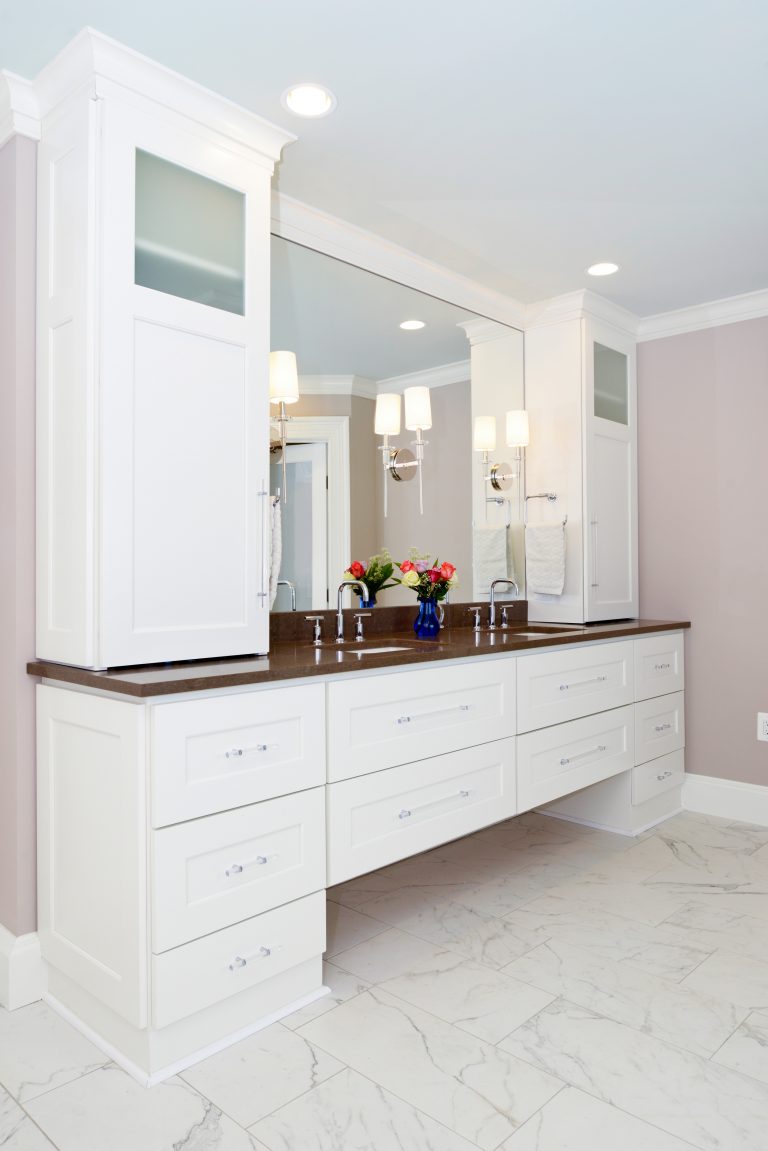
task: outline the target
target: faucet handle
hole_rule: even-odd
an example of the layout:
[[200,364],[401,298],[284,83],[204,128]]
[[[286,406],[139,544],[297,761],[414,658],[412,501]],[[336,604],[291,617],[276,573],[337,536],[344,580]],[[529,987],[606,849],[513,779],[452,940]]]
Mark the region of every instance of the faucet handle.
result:
[[500,619],[501,617],[500,627],[503,629],[508,628],[509,625],[508,620],[508,610],[506,604],[502,604],[501,607]]
[[304,618],[309,621],[313,622],[313,644],[317,646],[322,645],[322,623],[323,617],[320,615],[308,615]]
[[361,612],[359,613],[354,613],[355,625],[355,641],[362,641],[364,638],[363,623],[363,619],[368,617],[373,613],[369,612]]
[[481,630],[480,618],[482,607],[475,606],[465,609],[470,613],[474,613],[473,626],[473,630],[477,632]]

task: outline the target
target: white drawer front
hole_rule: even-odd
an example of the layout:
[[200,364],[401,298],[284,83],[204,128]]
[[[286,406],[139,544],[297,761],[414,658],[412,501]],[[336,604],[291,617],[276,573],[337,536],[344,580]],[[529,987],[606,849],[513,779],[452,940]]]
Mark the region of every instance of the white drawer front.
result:
[[319,892],[175,949],[152,959],[152,1018],[154,1027],[161,1028],[264,981],[322,953],[325,948],[325,895]]
[[634,750],[633,729],[633,706],[628,706],[520,736],[518,740],[518,768],[517,777],[518,811],[525,811],[620,773],[632,767]]
[[421,668],[391,675],[329,684],[328,694],[329,780],[340,780],[515,734],[515,658],[508,658],[471,665],[437,668]]
[[684,692],[679,692],[669,695],[642,701],[635,705],[635,764],[641,764],[683,747],[685,742],[684,719]]
[[153,832],[152,952],[159,953],[324,887],[324,788],[315,789],[166,828]]
[[634,768],[632,774],[632,804],[640,804],[668,790],[681,785],[684,780],[684,751],[680,749],[653,761]]
[[515,814],[515,739],[507,739],[433,758],[423,762],[333,784],[327,788],[328,829],[328,883],[335,884],[422,851]]
[[325,776],[324,687],[318,684],[156,705],[151,709],[152,823],[157,827],[323,784]]
[[633,646],[631,641],[622,641],[521,657],[518,661],[518,732],[534,730],[630,703],[634,700],[633,677]]
[[635,660],[636,700],[642,700],[683,690],[684,686],[684,644],[682,632],[648,636],[635,640]]

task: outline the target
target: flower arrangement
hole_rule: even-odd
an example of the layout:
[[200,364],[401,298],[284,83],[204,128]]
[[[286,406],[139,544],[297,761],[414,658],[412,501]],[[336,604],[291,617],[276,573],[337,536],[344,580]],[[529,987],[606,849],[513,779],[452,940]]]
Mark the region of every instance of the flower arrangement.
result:
[[381,552],[369,558],[366,565],[358,561],[353,561],[344,573],[346,578],[363,580],[368,588],[371,599],[375,599],[377,593],[389,587],[396,586],[399,581],[392,578],[394,567],[394,563],[387,549],[383,548]]
[[428,555],[420,555],[416,548],[411,548],[408,559],[397,564],[402,574],[397,582],[416,591],[419,599],[443,600],[450,589],[458,584],[455,565],[445,561],[440,565],[437,559],[431,560]]

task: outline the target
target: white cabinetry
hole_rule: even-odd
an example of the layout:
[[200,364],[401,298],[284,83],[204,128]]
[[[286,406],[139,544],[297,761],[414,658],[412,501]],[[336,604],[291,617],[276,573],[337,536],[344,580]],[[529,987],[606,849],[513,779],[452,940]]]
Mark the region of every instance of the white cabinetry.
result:
[[43,113],[39,154],[38,379],[38,656],[91,668],[267,651],[268,607],[265,584],[268,459],[269,221],[270,179],[275,159],[290,136],[96,34],[86,30],[36,81]]
[[531,523],[565,519],[566,573],[563,593],[558,596],[537,593],[530,585],[527,590],[531,619],[585,622],[635,617],[638,611],[635,344],[629,335],[586,314],[549,322],[545,316],[526,331],[526,405],[530,416],[531,442],[526,455],[527,494],[555,493],[558,501],[528,500],[528,516]]
[[[134,702],[45,685],[38,688],[40,938],[54,1000],[75,1014],[137,1074],[148,1082],[179,1062],[188,1065],[202,1051],[318,996],[322,989],[321,957],[324,949],[325,823],[324,686],[319,684],[293,689],[263,689],[195,700],[192,714],[189,701]],[[215,755],[217,745],[240,750],[245,730],[258,741],[275,721],[291,725],[290,690],[296,690],[300,732],[287,746],[293,755],[255,769],[241,767],[242,778],[233,785]],[[162,826],[152,830],[148,794],[161,795]],[[191,779],[179,770],[179,750],[190,747]],[[203,727],[210,733],[209,759],[197,754]],[[182,736],[184,722],[190,723],[187,741]]]

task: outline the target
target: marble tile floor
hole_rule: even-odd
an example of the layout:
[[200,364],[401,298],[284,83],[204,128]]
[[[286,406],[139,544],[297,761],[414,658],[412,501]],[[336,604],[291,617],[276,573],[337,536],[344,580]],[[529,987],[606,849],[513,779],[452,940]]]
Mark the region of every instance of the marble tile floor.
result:
[[0,1150],[12,1151],[617,1151],[768,1151],[768,829],[685,813],[634,840],[607,834],[531,813],[330,890],[326,979],[332,994],[151,1090],[144,1090],[42,1002],[0,1016]]

